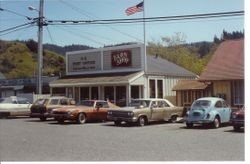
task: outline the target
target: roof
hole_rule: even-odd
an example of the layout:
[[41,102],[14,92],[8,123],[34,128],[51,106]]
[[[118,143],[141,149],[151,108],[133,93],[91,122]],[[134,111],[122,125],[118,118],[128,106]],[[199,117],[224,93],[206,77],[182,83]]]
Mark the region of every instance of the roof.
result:
[[91,85],[110,84],[115,84],[120,83],[127,84],[131,81],[130,80],[138,76],[142,75],[142,72],[127,72],[123,73],[111,73],[101,74],[97,74],[91,75],[93,74],[87,75],[82,75],[70,76],[66,76],[62,78],[51,82],[50,85],[51,87],[56,86],[79,85]]
[[239,39],[235,40],[228,40],[221,43],[215,52],[213,56],[208,64],[205,68],[200,77],[201,82],[202,81],[211,80],[235,80],[244,79],[244,39]]
[[208,84],[202,83],[204,82],[200,82],[197,80],[179,80],[175,86],[174,86],[172,90],[174,91],[189,90],[202,90],[208,87]]
[[195,76],[197,75],[192,72],[187,70],[186,69],[171,62],[158,56],[147,55],[147,69],[146,74],[161,74],[165,75],[180,76],[197,77]]

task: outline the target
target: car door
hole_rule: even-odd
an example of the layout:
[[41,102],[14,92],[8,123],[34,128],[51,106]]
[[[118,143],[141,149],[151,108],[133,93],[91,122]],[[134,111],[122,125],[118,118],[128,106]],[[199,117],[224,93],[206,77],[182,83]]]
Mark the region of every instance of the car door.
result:
[[224,112],[225,112],[223,107],[222,102],[223,101],[219,100],[215,103],[215,110],[219,113],[220,117],[220,121],[223,122],[225,122],[225,116]]
[[96,111],[96,116],[98,120],[106,120],[107,118],[107,111],[109,107],[108,103],[103,101],[98,101],[97,103],[96,101],[95,113]]
[[229,122],[230,120],[231,113],[231,109],[225,101],[222,101],[222,104],[224,116],[224,122]]
[[30,111],[31,103],[27,100],[29,99],[23,98],[18,97],[16,100],[16,106],[15,110],[16,114],[21,115],[26,115],[30,113]]
[[161,101],[154,100],[153,102],[152,100],[150,111],[151,109],[152,117],[151,115],[151,120],[163,120],[164,116],[164,107],[162,105]]

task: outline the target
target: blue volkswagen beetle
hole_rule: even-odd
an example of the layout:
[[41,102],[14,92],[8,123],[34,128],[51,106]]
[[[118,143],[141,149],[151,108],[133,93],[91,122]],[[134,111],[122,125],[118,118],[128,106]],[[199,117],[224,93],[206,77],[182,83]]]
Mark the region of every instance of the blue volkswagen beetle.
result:
[[208,124],[212,124],[214,128],[219,128],[221,123],[226,123],[230,121],[231,109],[227,104],[224,99],[215,97],[203,97],[205,98],[200,98],[194,101],[190,109],[187,113],[186,121],[186,125],[188,128],[193,127],[193,124],[203,124],[201,125]]

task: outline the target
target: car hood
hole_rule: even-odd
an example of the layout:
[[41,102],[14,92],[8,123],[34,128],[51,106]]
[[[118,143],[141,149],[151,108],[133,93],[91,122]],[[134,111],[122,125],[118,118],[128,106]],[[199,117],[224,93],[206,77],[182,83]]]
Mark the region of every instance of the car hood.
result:
[[121,107],[123,108],[115,109],[110,109],[110,111],[118,111],[129,112],[138,110],[145,109],[145,108],[129,107]]
[[245,113],[245,110],[238,110],[234,112],[233,113],[233,114],[242,115],[246,114]]

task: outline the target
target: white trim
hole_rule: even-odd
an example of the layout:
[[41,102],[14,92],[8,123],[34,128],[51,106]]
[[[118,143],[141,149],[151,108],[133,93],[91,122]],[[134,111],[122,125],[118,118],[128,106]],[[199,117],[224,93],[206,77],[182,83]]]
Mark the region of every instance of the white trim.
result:
[[120,46],[108,47],[93,49],[85,50],[74,51],[66,52],[66,56],[67,54],[72,55],[82,53],[98,52],[99,51],[108,51],[112,50],[125,49],[134,48],[143,47],[143,44],[134,44],[130,45],[124,45]]
[[129,83],[131,83],[137,79],[144,75],[144,72],[142,71],[137,75],[128,80]]
[[68,75],[68,53],[67,52],[65,56],[66,58],[66,62],[65,60],[66,64],[66,75]]
[[126,69],[121,69],[113,70],[115,69],[107,70],[103,70],[93,71],[83,72],[85,73],[81,72],[67,72],[67,75],[80,75],[95,74],[110,73],[114,73],[127,72],[131,72],[140,71],[143,69],[139,68],[128,68]]
[[51,84],[48,86],[53,87],[68,87],[79,86],[84,87],[92,85],[103,85],[107,84],[107,86],[111,86],[116,84],[120,85],[124,85],[128,84],[128,81],[123,81],[119,82],[104,82],[88,83],[83,83],[85,84],[81,83],[77,83],[63,84]]

